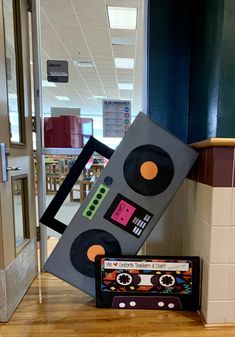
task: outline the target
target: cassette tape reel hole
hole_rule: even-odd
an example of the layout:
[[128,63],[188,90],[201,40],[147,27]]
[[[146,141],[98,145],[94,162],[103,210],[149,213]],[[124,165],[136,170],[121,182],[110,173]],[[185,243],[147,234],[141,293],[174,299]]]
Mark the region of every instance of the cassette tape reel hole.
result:
[[166,274],[162,275],[159,279],[159,283],[164,287],[170,287],[174,285],[175,283],[175,279],[172,275],[168,274]]
[[132,276],[130,274],[126,273],[120,273],[119,275],[118,273],[116,280],[119,285],[126,286],[130,285],[132,282]]

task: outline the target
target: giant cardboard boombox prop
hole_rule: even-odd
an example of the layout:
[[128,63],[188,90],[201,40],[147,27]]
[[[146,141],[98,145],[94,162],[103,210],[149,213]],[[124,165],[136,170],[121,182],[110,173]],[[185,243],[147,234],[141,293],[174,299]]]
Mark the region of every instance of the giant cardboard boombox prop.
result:
[[[49,272],[89,294],[95,297],[95,255],[115,256],[126,255],[133,255],[137,253],[155,226],[187,174],[197,157],[196,151],[166,131],[161,128],[144,114],[140,112],[120,144],[115,151],[91,137],[87,143],[49,206],[40,221],[47,226],[63,234],[54,250],[44,265],[44,270]],[[83,203],[67,227],[55,218],[56,214],[72,188],[94,151],[102,155],[110,160]]]

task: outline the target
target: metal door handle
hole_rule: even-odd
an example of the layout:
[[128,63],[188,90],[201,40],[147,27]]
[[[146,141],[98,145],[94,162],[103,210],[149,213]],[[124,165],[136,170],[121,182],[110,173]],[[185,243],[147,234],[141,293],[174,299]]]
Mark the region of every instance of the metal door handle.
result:
[[9,171],[20,171],[23,169],[20,167],[7,167],[6,170]]
[[19,167],[8,167],[7,162],[7,154],[8,156],[10,152],[8,148],[7,148],[5,143],[0,143],[0,178],[3,183],[6,182],[8,182],[8,171],[12,171],[21,170],[21,168]]

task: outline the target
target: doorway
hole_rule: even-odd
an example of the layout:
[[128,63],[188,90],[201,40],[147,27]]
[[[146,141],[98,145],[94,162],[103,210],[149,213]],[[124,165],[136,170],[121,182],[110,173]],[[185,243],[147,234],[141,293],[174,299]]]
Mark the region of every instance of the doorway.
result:
[[[114,149],[120,142],[123,136],[111,136],[104,132],[103,108],[105,100],[128,101],[131,105],[131,116],[133,121],[138,112],[143,110],[143,57],[145,1],[139,0],[120,1],[114,0],[84,1],[80,0],[68,1],[40,0],[41,32],[41,62],[42,112],[41,118],[43,122],[41,150],[44,170],[43,185],[44,183],[45,204],[48,205],[63,182],[69,170],[91,134],[100,141]],[[95,154],[86,168],[86,170],[78,180],[73,189],[56,216],[58,220],[68,225],[74,215],[107,162],[103,157]],[[50,64],[58,61],[67,63],[68,71],[62,80],[53,79],[50,72]],[[56,242],[61,235],[48,229],[42,239],[48,242]],[[114,123],[110,121],[109,130],[114,129]],[[82,131],[78,134],[77,130],[81,127]],[[48,255],[48,251],[43,255]]]

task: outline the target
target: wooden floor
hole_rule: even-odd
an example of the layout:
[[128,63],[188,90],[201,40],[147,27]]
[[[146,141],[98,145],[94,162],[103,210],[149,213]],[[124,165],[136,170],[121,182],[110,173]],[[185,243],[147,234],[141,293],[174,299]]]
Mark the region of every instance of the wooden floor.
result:
[[217,328],[204,328],[197,313],[195,312],[185,312],[142,310],[138,310],[100,309],[95,307],[95,303],[92,298],[62,281],[46,273],[42,273],[36,278],[29,290],[9,322],[0,324],[0,337],[66,337],[102,337],[106,336],[119,337],[187,337],[199,337],[203,336],[210,337],[228,337],[235,336],[235,327]]

